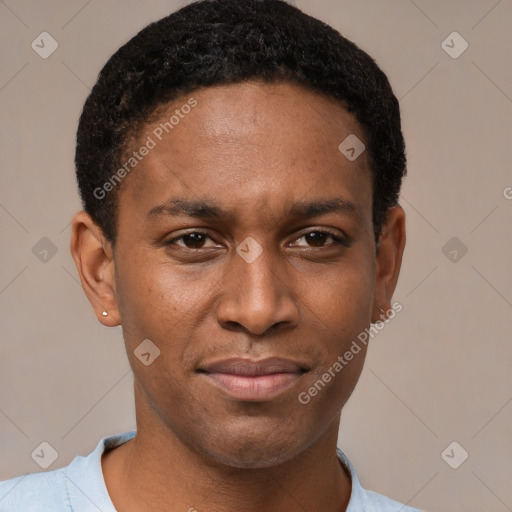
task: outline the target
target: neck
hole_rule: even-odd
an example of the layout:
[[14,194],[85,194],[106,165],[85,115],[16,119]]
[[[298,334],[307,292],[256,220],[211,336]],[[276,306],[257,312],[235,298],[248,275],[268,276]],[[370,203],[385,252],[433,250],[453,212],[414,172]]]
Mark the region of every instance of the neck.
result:
[[278,465],[264,468],[235,468],[222,464],[189,449],[169,430],[149,429],[139,425],[135,438],[104,454],[102,460],[102,469],[109,494],[118,512],[131,512],[154,509],[169,512],[200,512],[210,510],[225,512],[236,510],[243,512],[259,512],[266,509],[275,512],[302,512],[307,509],[319,512],[340,512],[345,510],[351,494],[351,480],[336,455],[336,446],[339,417],[311,446],[291,459]]

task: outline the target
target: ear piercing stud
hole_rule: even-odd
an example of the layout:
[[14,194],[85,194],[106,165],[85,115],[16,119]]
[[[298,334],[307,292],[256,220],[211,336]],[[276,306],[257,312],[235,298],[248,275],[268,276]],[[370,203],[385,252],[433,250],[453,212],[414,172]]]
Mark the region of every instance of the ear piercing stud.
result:
[[102,316],[106,317],[107,315],[108,317],[108,313],[105,311],[103,311],[102,314]]

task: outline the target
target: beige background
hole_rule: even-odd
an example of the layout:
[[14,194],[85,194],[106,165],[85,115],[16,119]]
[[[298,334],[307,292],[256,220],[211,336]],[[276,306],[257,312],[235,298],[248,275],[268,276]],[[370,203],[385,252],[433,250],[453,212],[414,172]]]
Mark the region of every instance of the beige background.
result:
[[[371,54],[387,73],[401,103],[404,131],[408,146],[409,172],[401,198],[408,215],[408,244],[396,298],[405,308],[372,343],[363,376],[343,415],[340,444],[355,464],[364,486],[430,511],[470,512],[474,511],[503,512],[512,510],[512,408],[510,320],[512,311],[512,199],[511,145],[512,127],[512,0],[296,0],[298,7],[328,22]],[[0,3],[0,218],[1,234],[0,297],[1,319],[0,376],[0,479],[40,470],[30,455],[43,440],[49,442],[60,454],[50,469],[68,464],[76,454],[89,454],[101,437],[134,428],[132,380],[119,328],[105,329],[96,320],[83,293],[68,248],[71,216],[80,208],[73,169],[74,136],[80,109],[105,60],[144,25],[173,11],[181,1],[52,1],[6,0]],[[43,31],[48,31],[59,43],[57,51],[44,61],[29,45]],[[458,469],[451,469],[440,454],[454,440],[470,454]],[[455,30],[470,44],[461,56],[453,60],[440,45]],[[458,262],[451,262],[441,249],[455,235],[469,250]],[[44,263],[31,250],[42,237],[50,238],[58,252]],[[459,448],[449,454],[458,461]]]

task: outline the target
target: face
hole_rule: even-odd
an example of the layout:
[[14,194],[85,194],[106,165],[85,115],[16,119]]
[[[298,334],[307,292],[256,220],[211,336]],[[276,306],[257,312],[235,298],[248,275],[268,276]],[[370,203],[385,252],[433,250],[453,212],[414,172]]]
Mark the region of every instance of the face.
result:
[[[334,101],[291,84],[261,84],[257,82],[200,89],[160,110],[158,120],[145,127],[130,151],[134,151],[151,140],[155,143],[125,180],[119,193],[116,243],[112,263],[114,292],[110,310],[119,316],[135,381],[138,418],[155,429],[171,431],[184,445],[216,461],[235,467],[263,467],[293,458],[330,429],[338,429],[339,413],[353,390],[362,369],[365,347],[305,403],[304,394],[332,367],[370,323],[376,309],[387,307],[396,278],[385,249],[380,269],[372,226],[372,180],[366,152],[351,162],[337,147],[351,133],[366,144],[365,135],[351,114]],[[134,354],[145,339],[160,349],[160,355],[146,367]],[[179,109],[179,121],[166,133],[161,126]]]

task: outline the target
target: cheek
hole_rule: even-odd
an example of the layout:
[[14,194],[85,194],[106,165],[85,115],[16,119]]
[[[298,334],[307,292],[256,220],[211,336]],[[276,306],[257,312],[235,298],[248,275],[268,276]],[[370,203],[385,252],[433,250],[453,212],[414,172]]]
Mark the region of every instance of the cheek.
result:
[[326,275],[315,287],[310,286],[308,298],[311,302],[308,306],[311,322],[317,325],[315,336],[318,343],[318,364],[308,377],[304,387],[301,403],[316,410],[315,415],[323,415],[331,418],[338,413],[353,391],[362,370],[366,353],[366,345],[357,338],[370,324],[372,307],[373,285],[372,265],[370,261],[366,261],[363,254],[342,268],[338,267],[330,275]]
[[373,265],[369,264],[356,263],[354,264],[340,265],[331,272],[325,274],[320,281],[310,284],[308,293],[311,304],[309,308],[325,325],[333,334],[335,333],[344,340],[354,337],[367,327],[371,320],[372,302],[374,287]]
[[149,337],[151,335],[160,337],[180,320],[185,320],[204,297],[206,283],[197,283],[173,268],[164,257],[156,257],[148,251],[141,251],[139,255],[134,254],[116,267],[117,298],[123,326],[129,328]]
[[325,367],[317,370],[310,378],[307,385],[297,397],[302,406],[310,409],[309,414],[317,419],[323,418],[326,423],[330,422],[339,415],[353,391],[356,385],[362,370],[366,353],[366,349],[364,348],[348,362],[343,366],[335,366],[336,359]]
[[367,347],[365,343],[360,342],[358,337],[369,325],[371,312],[371,308],[368,304],[370,293],[356,286],[352,289],[345,280],[343,290],[333,290],[336,283],[331,282],[330,294],[324,293],[321,299],[323,304],[316,311],[322,311],[322,317],[316,315],[315,322],[318,327],[315,336],[319,345],[317,364],[305,380],[304,385],[301,389],[302,394],[297,397],[300,403],[312,409],[311,414],[318,418],[322,417],[329,421],[333,419],[340,411],[352,393],[360,376],[364,363]]
[[[118,275],[118,301],[127,353],[132,368],[138,380],[145,383],[144,387],[155,397],[162,394],[159,400],[164,400],[166,395],[161,393],[161,382],[168,382],[169,400],[173,389],[183,388],[182,381],[187,378],[185,371],[195,359],[201,345],[190,341],[202,338],[200,331],[204,318],[204,313],[211,310],[208,291],[212,286],[213,281],[218,282],[214,275],[185,274],[182,270],[174,268],[163,258],[142,251],[140,256],[133,254],[116,268]],[[144,340],[150,340],[158,349],[151,348],[159,355],[147,368],[136,355],[142,351]]]

